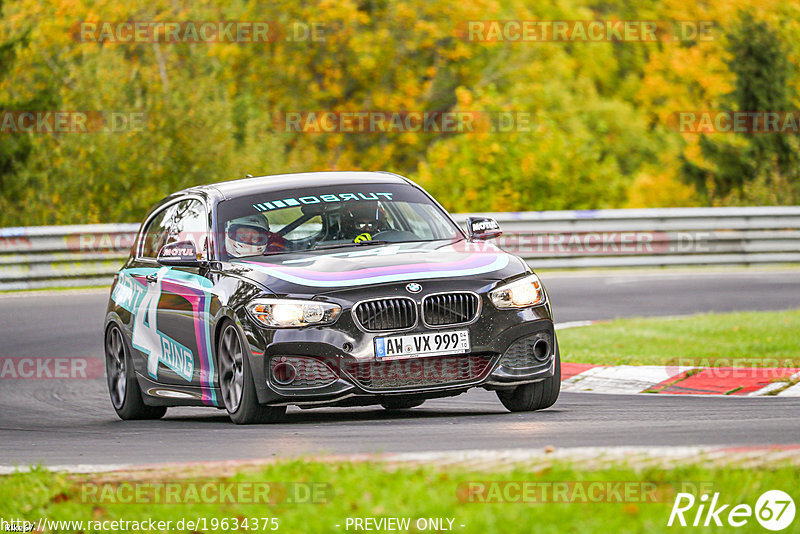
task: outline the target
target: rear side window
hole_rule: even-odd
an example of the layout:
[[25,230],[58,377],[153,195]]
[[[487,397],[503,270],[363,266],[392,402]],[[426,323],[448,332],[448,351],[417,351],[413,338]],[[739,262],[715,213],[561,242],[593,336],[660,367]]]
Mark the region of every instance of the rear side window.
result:
[[140,256],[148,258],[156,258],[161,248],[165,245],[180,241],[190,241],[195,244],[196,250],[202,253],[204,258],[207,258],[208,240],[206,211],[204,205],[197,199],[187,199],[167,207],[151,218],[143,234]]
[[169,227],[169,236],[166,244],[182,241],[190,241],[195,245],[195,249],[202,254],[202,259],[207,259],[208,241],[208,232],[206,212],[204,205],[199,201],[195,199],[188,199],[177,204],[171,214],[171,221]]
[[148,258],[155,258],[160,249],[166,242],[169,220],[167,216],[171,210],[171,206],[161,211],[151,219],[143,234],[140,256]]

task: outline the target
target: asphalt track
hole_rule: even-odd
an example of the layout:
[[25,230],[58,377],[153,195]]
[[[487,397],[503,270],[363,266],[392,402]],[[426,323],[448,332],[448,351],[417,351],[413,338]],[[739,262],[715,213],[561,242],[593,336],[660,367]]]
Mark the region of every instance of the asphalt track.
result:
[[[0,380],[0,466],[42,462],[49,465],[149,463],[262,458],[322,453],[400,452],[541,447],[708,445],[738,446],[800,443],[800,398],[739,398],[563,393],[555,407],[538,413],[512,414],[505,411],[492,393],[477,389],[455,398],[428,401],[421,407],[406,413],[389,413],[377,408],[299,410],[291,407],[286,424],[236,428],[222,411],[197,408],[170,409],[164,420],[152,422],[121,422],[113,412],[103,379],[88,380]],[[637,316],[677,315],[708,311],[800,309],[800,270],[781,270],[558,274],[542,276],[548,288],[558,322]],[[102,356],[101,326],[107,295],[103,290],[23,294],[0,296],[0,356]]]

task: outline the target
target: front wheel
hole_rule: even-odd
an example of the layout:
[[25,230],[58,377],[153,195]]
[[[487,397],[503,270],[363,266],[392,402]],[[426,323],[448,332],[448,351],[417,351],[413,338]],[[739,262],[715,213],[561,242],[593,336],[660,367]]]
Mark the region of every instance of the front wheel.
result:
[[229,321],[222,328],[218,344],[217,357],[219,373],[220,389],[225,407],[232,421],[237,424],[274,423],[282,420],[286,411],[286,406],[275,407],[259,405],[254,381],[248,360],[245,355],[244,347],[248,346],[233,323]]
[[167,408],[162,406],[148,406],[143,401],[142,394],[135,373],[129,350],[120,327],[115,324],[108,328],[106,333],[105,346],[106,372],[108,387],[113,407],[120,418],[126,420],[159,419],[165,415]]
[[552,377],[533,383],[518,386],[511,390],[503,390],[497,391],[497,395],[502,404],[510,411],[516,412],[540,410],[552,406],[558,398],[560,391],[561,378],[560,363],[560,352],[556,343],[554,372]]

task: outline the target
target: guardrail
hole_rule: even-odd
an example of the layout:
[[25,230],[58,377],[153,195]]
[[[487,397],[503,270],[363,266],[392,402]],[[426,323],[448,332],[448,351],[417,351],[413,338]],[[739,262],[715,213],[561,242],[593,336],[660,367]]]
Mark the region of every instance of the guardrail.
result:
[[[467,214],[455,215],[456,220],[463,224],[469,216],[491,216],[499,222],[504,234],[496,243],[504,249],[523,257],[536,269],[627,267],[654,267],[700,265],[747,265],[777,263],[800,263],[800,206],[785,207],[695,208],[522,212]],[[94,225],[0,228],[0,290],[63,286],[107,285],[128,254],[139,224],[101,224]]]

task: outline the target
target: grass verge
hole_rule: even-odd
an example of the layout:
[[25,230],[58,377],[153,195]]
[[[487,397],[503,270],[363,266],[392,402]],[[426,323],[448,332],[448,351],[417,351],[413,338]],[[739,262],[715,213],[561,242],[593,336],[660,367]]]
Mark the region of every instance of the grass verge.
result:
[[677,318],[649,318],[623,319],[560,331],[558,338],[563,361],[609,365],[674,365],[679,362],[683,365],[695,365],[715,367],[800,367],[800,310],[775,312],[743,312],[719,314],[703,314]]
[[[554,463],[538,473],[520,469],[497,472],[472,472],[463,468],[405,467],[389,471],[382,463],[323,463],[297,460],[272,464],[224,478],[209,475],[205,478],[176,479],[169,470],[149,472],[144,480],[134,474],[94,475],[62,475],[39,470],[0,477],[0,518],[23,518],[37,524],[41,517],[53,521],[84,521],[80,528],[84,533],[97,532],[87,521],[171,521],[172,527],[163,530],[175,532],[178,520],[205,518],[206,527],[181,529],[208,532],[232,530],[234,518],[241,522],[259,517],[258,530],[263,530],[263,518],[276,518],[279,532],[304,533],[353,532],[353,527],[347,528],[347,518],[408,518],[413,526],[419,517],[452,519],[452,531],[470,533],[549,532],[631,532],[674,532],[667,524],[677,491],[686,491],[695,495],[720,493],[720,503],[745,504],[753,507],[761,493],[775,488],[788,492],[800,503],[800,470],[787,464],[766,468],[710,467],[699,464],[667,469],[657,468],[636,469],[623,465],[590,470],[568,463]],[[276,498],[274,502],[196,503],[184,489],[177,494],[182,504],[158,504],[114,502],[131,493],[123,490],[126,480],[143,484],[180,483],[182,488],[194,485],[237,483],[241,487],[265,482],[292,487],[297,484],[314,485],[315,503],[292,503]],[[512,490],[523,481],[531,490],[527,499],[551,502],[480,502],[510,495],[516,501]],[[764,532],[754,516],[738,532]],[[61,529],[49,528],[45,532],[71,532],[80,530],[74,525]],[[555,490],[571,482],[571,488],[558,495]],[[722,531],[718,528],[692,528],[700,532]],[[685,515],[691,524],[698,506]],[[295,489],[270,494],[286,497]],[[215,522],[228,517],[227,529]],[[416,526],[395,531],[418,531]],[[121,531],[133,531],[130,525]]]

